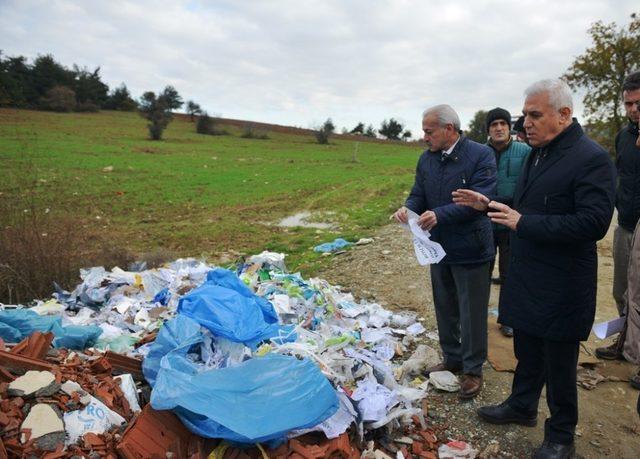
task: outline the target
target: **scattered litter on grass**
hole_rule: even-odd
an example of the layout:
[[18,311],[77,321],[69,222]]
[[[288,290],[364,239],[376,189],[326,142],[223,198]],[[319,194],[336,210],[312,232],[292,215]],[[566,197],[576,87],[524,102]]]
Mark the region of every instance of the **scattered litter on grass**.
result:
[[333,241],[324,243],[314,247],[314,251],[320,253],[324,253],[322,254],[336,252],[348,246],[352,245],[352,243],[345,240],[346,239],[338,238]]

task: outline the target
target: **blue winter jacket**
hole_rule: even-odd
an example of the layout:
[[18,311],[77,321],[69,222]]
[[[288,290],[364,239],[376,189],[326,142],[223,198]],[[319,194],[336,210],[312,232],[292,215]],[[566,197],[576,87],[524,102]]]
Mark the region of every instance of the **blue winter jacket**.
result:
[[420,157],[416,170],[415,182],[405,205],[417,214],[421,214],[428,210],[434,211],[437,218],[437,225],[430,231],[432,240],[440,243],[447,254],[440,263],[447,264],[469,264],[486,262],[494,258],[495,254],[491,223],[486,215],[469,207],[457,205],[452,201],[452,192],[460,188],[469,188],[488,196],[494,195],[496,188],[496,164],[493,152],[488,146],[477,143],[465,137],[461,138],[448,158],[443,159],[440,152],[425,151]]

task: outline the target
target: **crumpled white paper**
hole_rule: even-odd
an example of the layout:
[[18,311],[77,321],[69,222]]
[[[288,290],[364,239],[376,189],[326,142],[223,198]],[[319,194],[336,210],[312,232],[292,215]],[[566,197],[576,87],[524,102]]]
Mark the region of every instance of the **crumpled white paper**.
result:
[[414,252],[415,250],[416,257],[420,265],[438,264],[446,254],[442,246],[438,243],[430,240],[430,232],[422,229],[417,222],[419,215],[407,208],[408,218],[408,224],[403,224],[402,226],[413,234]]

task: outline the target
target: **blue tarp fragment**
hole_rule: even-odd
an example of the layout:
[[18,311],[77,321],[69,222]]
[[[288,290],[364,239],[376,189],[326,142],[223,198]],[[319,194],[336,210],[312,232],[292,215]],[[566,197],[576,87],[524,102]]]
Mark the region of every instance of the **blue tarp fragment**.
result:
[[263,357],[249,359],[238,366],[202,371],[200,366],[187,359],[187,354],[204,339],[195,320],[179,314],[163,326],[143,363],[143,373],[152,386],[151,404],[156,409],[171,409],[193,433],[210,438],[221,438],[240,443],[249,443],[283,440],[287,431],[315,426],[335,413],[338,408],[338,400],[334,389],[315,364],[306,359],[302,360],[289,356],[269,354]]
[[330,252],[336,251],[345,247],[352,245],[353,244],[341,238],[336,238],[333,242],[329,242],[321,244],[315,247],[313,251],[321,253]]
[[81,350],[93,346],[102,332],[102,328],[95,326],[61,326],[61,316],[41,316],[31,310],[25,309],[15,309],[13,310],[4,310],[0,311],[0,338],[8,342],[18,342],[26,338],[36,331],[45,332],[53,332],[55,336],[53,343],[54,347]]
[[218,268],[208,273],[206,282],[180,299],[177,312],[193,319],[217,336],[221,336],[235,342],[240,342],[254,348],[262,341],[279,336],[284,341],[295,341],[296,337],[290,326],[281,326],[278,322],[278,316],[272,304],[267,300],[252,293],[233,272]]

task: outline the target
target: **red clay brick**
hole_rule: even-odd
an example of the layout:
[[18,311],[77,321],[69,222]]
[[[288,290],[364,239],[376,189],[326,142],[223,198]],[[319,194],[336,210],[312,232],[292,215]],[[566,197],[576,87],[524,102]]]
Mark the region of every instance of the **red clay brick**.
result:
[[144,380],[142,369],[142,361],[140,360],[129,357],[109,351],[103,356],[109,361],[115,371],[116,370],[122,373],[130,373],[136,379],[142,381]]
[[157,411],[152,409],[150,405],[146,405],[141,414],[130,424],[117,448],[119,455],[125,459],[144,459],[154,457],[166,457],[166,452],[172,452],[176,458],[188,458],[195,454],[198,455],[202,454],[203,440],[191,433],[174,414],[169,411]]
[[0,365],[1,365],[9,369],[13,369],[21,371],[32,370],[46,370],[51,371],[55,366],[43,360],[24,356],[5,351],[0,351]]

